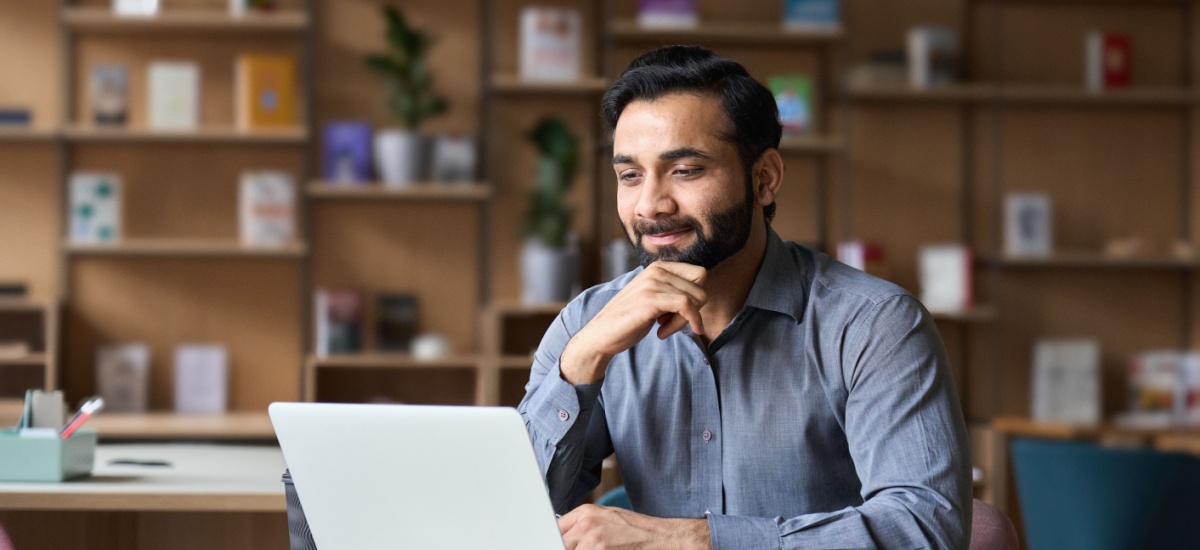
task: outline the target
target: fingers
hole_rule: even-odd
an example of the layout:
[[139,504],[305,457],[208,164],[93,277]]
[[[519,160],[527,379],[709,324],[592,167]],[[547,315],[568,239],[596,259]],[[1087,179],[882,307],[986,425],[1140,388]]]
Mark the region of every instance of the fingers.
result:
[[[650,276],[659,284],[653,290],[658,293],[656,297],[660,300],[656,304],[660,311],[680,314],[670,319],[660,318],[659,338],[664,338],[683,328],[687,324],[691,324],[694,334],[704,334],[704,328],[700,310],[707,301],[707,293],[694,281],[684,276],[693,277],[702,282],[707,274],[703,269],[689,264],[672,264],[668,262],[657,262],[649,267]],[[687,301],[681,301],[673,297],[682,295]],[[663,297],[670,297],[663,301]]]
[[691,264],[676,262],[659,261],[651,264],[651,266],[657,266],[697,285],[703,285],[707,275],[707,271],[702,267]]

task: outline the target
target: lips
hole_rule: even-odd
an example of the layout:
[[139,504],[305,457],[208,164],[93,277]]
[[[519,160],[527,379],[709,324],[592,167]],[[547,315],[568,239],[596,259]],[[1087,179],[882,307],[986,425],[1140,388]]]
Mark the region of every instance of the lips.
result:
[[654,234],[643,234],[643,243],[650,244],[657,246],[664,246],[674,244],[691,232],[691,228],[686,227],[667,232]]

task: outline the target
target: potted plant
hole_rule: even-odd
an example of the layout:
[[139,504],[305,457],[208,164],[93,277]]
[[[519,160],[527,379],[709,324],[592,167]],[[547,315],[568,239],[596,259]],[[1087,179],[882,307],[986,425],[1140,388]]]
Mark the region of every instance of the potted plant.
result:
[[398,186],[417,181],[423,173],[424,148],[423,139],[418,132],[421,123],[428,118],[444,113],[448,107],[447,101],[432,91],[433,78],[425,58],[433,40],[427,33],[410,27],[401,13],[395,7],[388,5],[382,10],[387,22],[385,35],[388,45],[387,52],[368,55],[366,59],[367,66],[382,75],[389,96],[387,105],[402,127],[380,130],[375,137],[375,155],[378,174],[385,185]]
[[530,204],[519,225],[519,232],[524,239],[521,260],[523,302],[528,303],[560,302],[569,299],[578,275],[579,256],[577,238],[569,229],[576,209],[566,204],[565,199],[577,171],[579,154],[578,141],[560,118],[548,118],[541,120],[527,136],[539,148],[540,156],[536,170],[536,184],[530,195]]

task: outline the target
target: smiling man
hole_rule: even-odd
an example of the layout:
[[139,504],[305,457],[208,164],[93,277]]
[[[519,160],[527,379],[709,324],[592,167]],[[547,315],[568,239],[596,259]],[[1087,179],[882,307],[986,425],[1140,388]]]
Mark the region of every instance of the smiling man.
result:
[[[657,49],[635,60],[605,95],[602,113],[613,133],[619,217],[644,267],[588,290],[565,308],[542,339],[521,408],[543,470],[567,548],[704,548],[727,549],[965,548],[969,535],[971,496],[965,427],[937,329],[919,302],[903,289],[845,266],[814,250],[781,240],[770,226],[785,170],[778,149],[781,129],[773,96],[739,64],[698,47],[675,46]],[[577,504],[598,484],[602,460],[615,452],[633,511]]]

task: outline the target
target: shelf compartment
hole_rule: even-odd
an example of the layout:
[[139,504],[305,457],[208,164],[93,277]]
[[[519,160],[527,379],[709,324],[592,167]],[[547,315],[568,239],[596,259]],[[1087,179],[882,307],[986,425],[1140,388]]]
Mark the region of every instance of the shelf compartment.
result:
[[491,90],[499,94],[577,95],[603,94],[610,84],[603,78],[595,77],[587,77],[572,81],[557,82],[553,81],[547,81],[525,80],[516,75],[503,74],[494,76],[490,83]]
[[844,94],[850,99],[857,101],[904,102],[959,103],[984,102],[995,98],[994,87],[984,84],[959,84],[918,88],[911,87],[904,84],[893,84],[889,85],[859,86],[846,87]]
[[846,88],[845,92],[848,98],[857,101],[876,101],[950,103],[979,103],[998,102],[1012,106],[1033,106],[1044,105],[1067,106],[1139,106],[1184,107],[1200,102],[1200,95],[1188,89],[1175,87],[1136,87],[1127,89],[1092,92],[1081,86],[1067,85],[1041,85],[1019,84],[1008,85],[974,84],[969,83],[923,88],[915,88],[901,84],[870,86],[854,86]]
[[994,321],[997,317],[996,309],[992,306],[988,305],[977,305],[964,312],[930,312],[935,321],[953,322],[960,323],[982,323]]
[[729,45],[786,46],[829,46],[843,40],[844,34],[841,29],[819,30],[792,30],[785,28],[782,22],[773,24],[737,23],[715,24],[702,24],[692,28],[647,28],[630,19],[614,21],[610,29],[611,36],[618,42],[656,42],[716,44]]
[[779,149],[782,153],[805,154],[832,154],[841,152],[844,148],[843,142],[838,138],[827,136],[814,135],[810,136],[785,137],[781,139]]
[[164,10],[153,16],[136,17],[115,15],[110,8],[96,7],[72,7],[62,10],[61,19],[64,26],[77,32],[104,33],[173,33],[182,31],[212,33],[248,33],[279,32],[300,33],[309,27],[310,19],[305,12],[298,10],[280,10],[269,13],[248,13],[239,17],[232,16],[227,11],[214,9]]
[[1148,257],[1114,258],[1097,253],[1077,252],[1064,252],[1045,257],[1024,257],[1002,256],[979,259],[982,264],[1003,268],[1088,269],[1132,269],[1155,270],[1193,270],[1200,266],[1197,260],[1168,257]]
[[315,181],[309,185],[308,193],[313,199],[324,200],[415,201],[478,202],[484,202],[492,197],[491,187],[484,182],[462,183],[423,182],[404,187],[386,187],[377,182],[371,182],[352,184],[335,184],[325,181]]
[[68,141],[78,143],[119,143],[123,142],[156,143],[242,144],[304,144],[308,139],[308,131],[302,127],[273,130],[240,131],[234,128],[221,126],[203,127],[194,131],[176,131],[154,130],[142,128],[104,128],[91,126],[75,125],[65,129],[64,136]]
[[51,129],[31,127],[15,126],[8,126],[0,125],[0,143],[18,143],[22,142],[35,143],[53,143],[59,136],[58,132]]
[[324,357],[310,356],[308,360],[311,367],[318,368],[362,368],[385,369],[473,369],[479,365],[479,357],[472,355],[462,355],[433,359],[417,359],[408,354],[396,353],[371,352],[360,354],[340,354]]
[[143,239],[127,239],[113,244],[87,244],[69,243],[64,245],[66,253],[76,256],[147,257],[213,258],[243,257],[256,258],[301,258],[307,254],[307,246],[301,243],[295,243],[281,247],[254,247],[246,246],[234,240]]
[[500,357],[498,364],[499,368],[508,370],[527,369],[531,368],[534,362],[534,358],[530,355],[505,355]]
[[263,440],[275,438],[273,427],[266,411],[235,411],[222,414],[186,414],[164,411],[141,413],[123,413],[101,412],[92,417],[85,426],[96,430],[101,439],[162,439],[179,440],[194,439]]
[[47,354],[43,353],[31,353],[21,357],[0,357],[0,367],[5,366],[32,366],[47,365],[49,358]]

